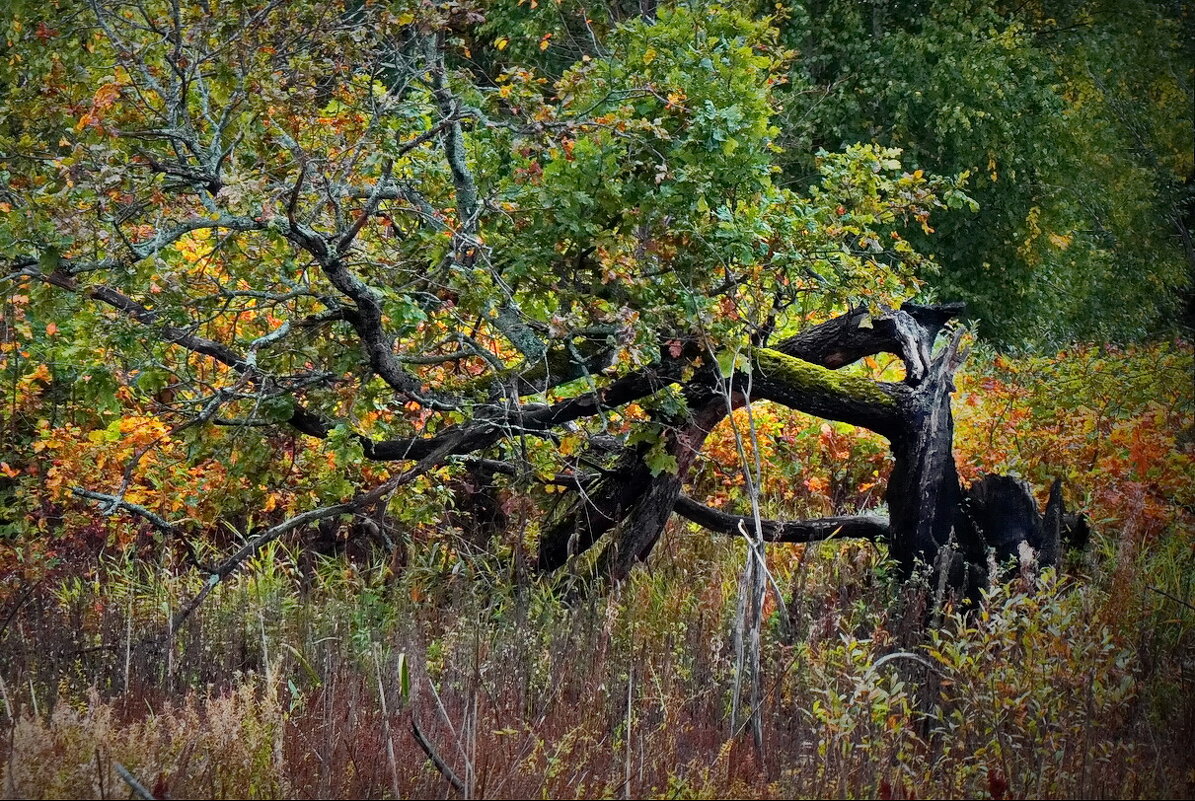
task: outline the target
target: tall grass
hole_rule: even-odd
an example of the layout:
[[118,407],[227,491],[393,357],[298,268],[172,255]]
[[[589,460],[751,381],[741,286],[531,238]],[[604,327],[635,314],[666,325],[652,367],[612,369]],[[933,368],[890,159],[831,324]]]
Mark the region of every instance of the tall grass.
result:
[[[1045,578],[995,587],[982,614],[953,616],[922,645],[910,648],[902,631],[912,600],[883,578],[882,551],[858,545],[824,546],[814,555],[795,547],[775,559],[779,580],[802,591],[790,605],[796,632],[781,632],[774,609],[763,643],[763,763],[747,735],[730,729],[735,662],[731,627],[742,555],[735,546],[677,529],[657,561],[609,595],[566,604],[546,584],[514,588],[485,560],[419,565],[395,577],[383,561],[354,564],[328,558],[301,572],[299,554],[278,543],[210,598],[200,614],[164,646],[151,642],[198,579],[167,564],[109,559],[92,581],[73,579],[37,591],[11,620],[0,643],[4,714],[0,787],[6,797],[128,797],[114,765],[121,763],[156,795],[178,797],[705,797],[1181,796],[1191,768],[1182,738],[1192,734],[1192,705],[1186,664],[1163,656],[1190,642],[1191,618],[1165,616],[1167,598],[1148,592],[1127,600],[1115,592],[1146,564],[1112,565],[1086,583]],[[463,787],[454,791],[410,733],[413,720]]]

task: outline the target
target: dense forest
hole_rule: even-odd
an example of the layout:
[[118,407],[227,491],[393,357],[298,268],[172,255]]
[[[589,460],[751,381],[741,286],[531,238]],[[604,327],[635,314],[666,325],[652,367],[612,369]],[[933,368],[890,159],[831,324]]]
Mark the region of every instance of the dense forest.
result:
[[1187,797],[1195,790],[1195,182],[1195,7],[1180,0],[779,0],[6,0],[0,41],[0,797],[408,798]]

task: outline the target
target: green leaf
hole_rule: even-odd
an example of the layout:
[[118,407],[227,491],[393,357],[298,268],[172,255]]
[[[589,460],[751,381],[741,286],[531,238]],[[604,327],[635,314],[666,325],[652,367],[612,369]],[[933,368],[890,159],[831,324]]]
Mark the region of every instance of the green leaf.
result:
[[405,652],[401,652],[398,656],[397,670],[399,681],[400,698],[404,703],[410,698],[410,678],[409,667]]
[[644,461],[651,471],[653,476],[657,476],[663,473],[676,474],[679,468],[678,462],[674,456],[666,451],[667,443],[664,438],[660,438],[644,456]]
[[135,382],[137,387],[146,393],[152,395],[162,390],[170,384],[172,376],[168,371],[154,368],[149,368],[141,372],[137,377]]
[[734,351],[728,350],[721,350],[716,356],[716,358],[720,373],[723,378],[728,378],[734,373],[736,359]]
[[263,417],[271,421],[280,423],[288,421],[293,416],[295,408],[295,402],[293,398],[289,396],[269,398],[263,402],[261,409]]
[[61,260],[61,255],[57,248],[51,246],[42,251],[39,255],[38,260],[40,270],[44,273],[53,273],[60,266]]

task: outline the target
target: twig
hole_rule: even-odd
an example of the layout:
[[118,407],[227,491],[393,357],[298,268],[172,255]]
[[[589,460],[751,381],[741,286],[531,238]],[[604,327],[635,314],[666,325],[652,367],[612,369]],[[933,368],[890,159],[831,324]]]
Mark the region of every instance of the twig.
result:
[[1191,610],[1195,611],[1195,605],[1183,600],[1165,591],[1153,586],[1148,586],[1148,589],[1173,601]]
[[120,777],[130,788],[134,796],[145,801],[155,801],[155,797],[119,762],[114,762],[114,767],[117,773]]
[[439,755],[435,749],[422,732],[414,718],[412,716],[411,727],[412,734],[417,743],[440,773],[459,794],[464,794],[465,786],[461,780]]

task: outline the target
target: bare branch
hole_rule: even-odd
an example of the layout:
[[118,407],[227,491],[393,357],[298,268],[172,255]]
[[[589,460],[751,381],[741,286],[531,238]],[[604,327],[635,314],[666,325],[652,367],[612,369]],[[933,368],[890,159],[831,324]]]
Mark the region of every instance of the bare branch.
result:
[[135,797],[147,801],[154,801],[155,798],[150,791],[143,786],[132,774],[125,766],[118,762],[114,762],[113,766],[119,776],[128,786]]
[[179,536],[179,532],[175,525],[166,520],[156,513],[143,506],[128,501],[116,495],[92,491],[81,487],[71,487],[70,491],[75,495],[86,499],[99,501],[103,503],[102,512],[107,515],[114,513],[117,509],[122,509],[136,516],[143,518],[160,531],[171,536]]
[[[792,521],[761,520],[761,531],[764,541],[783,543],[806,543],[838,538],[876,541],[887,539],[889,532],[888,521],[880,517],[867,515],[820,518]],[[738,536],[742,526],[754,526],[754,518],[727,513],[700,503],[687,496],[681,495],[676,502],[675,511],[687,519],[712,531]]]
[[411,731],[416,742],[428,757],[439,772],[459,794],[465,795],[465,784],[446,763],[423,733],[413,716],[411,722]]

